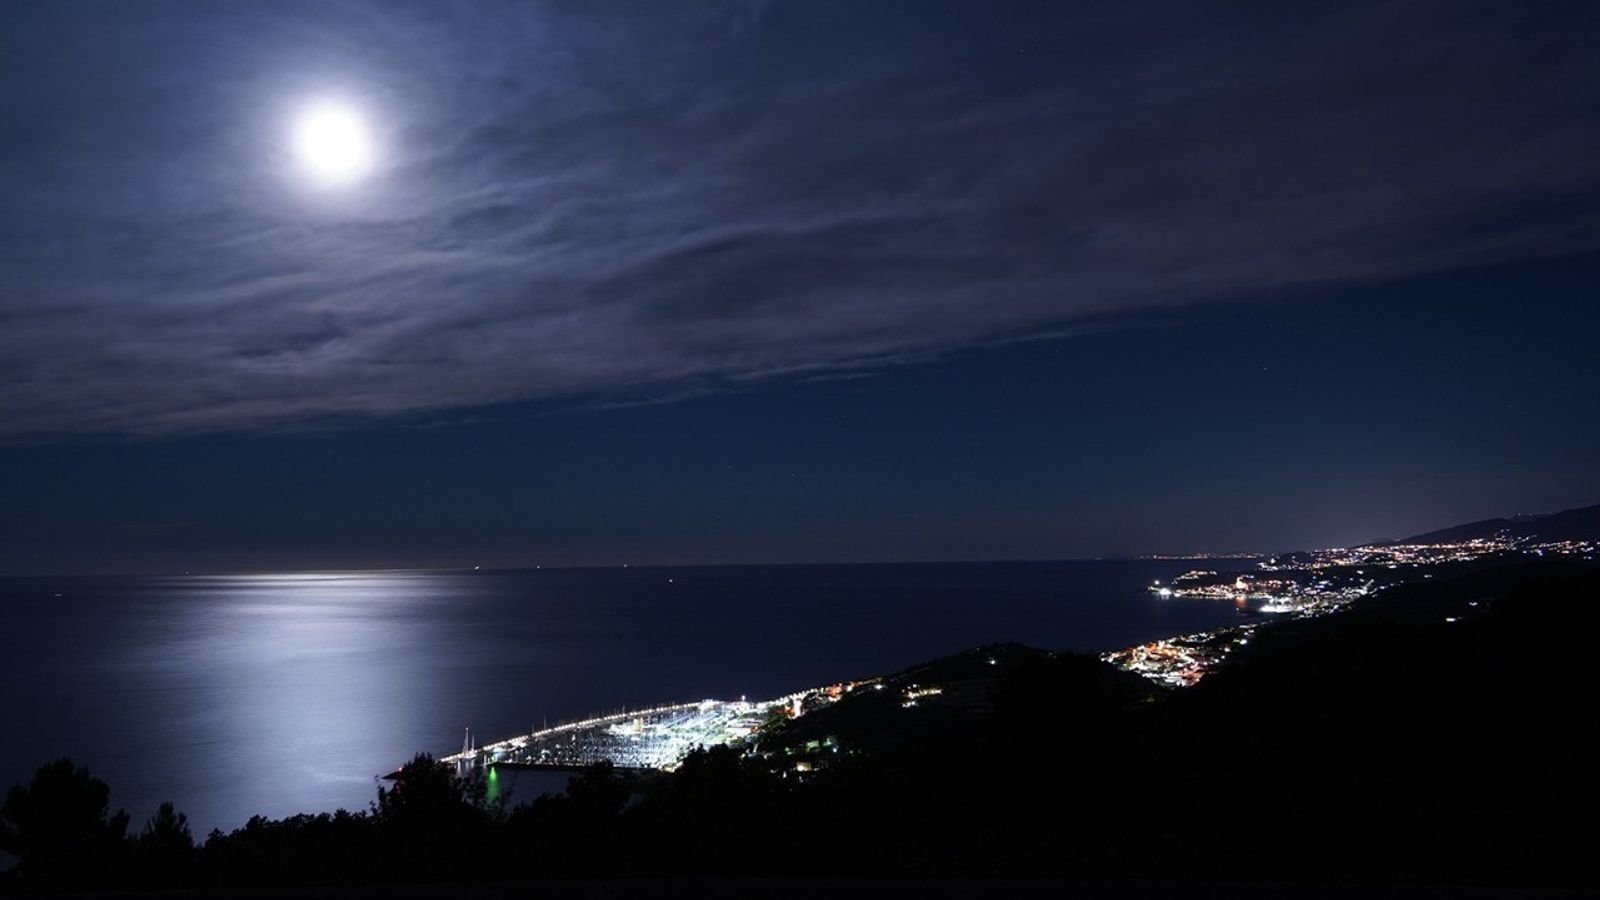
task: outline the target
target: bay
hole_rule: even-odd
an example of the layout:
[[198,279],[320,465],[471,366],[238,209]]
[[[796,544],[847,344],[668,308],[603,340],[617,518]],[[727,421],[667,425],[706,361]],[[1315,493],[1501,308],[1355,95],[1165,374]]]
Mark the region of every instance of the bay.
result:
[[576,569],[493,572],[363,572],[177,577],[13,578],[0,581],[0,710],[0,787],[23,781],[44,761],[66,754],[112,784],[113,806],[128,808],[137,827],[165,799],[187,813],[197,834],[240,827],[248,817],[366,808],[375,795],[376,778],[419,750],[444,753],[460,747],[465,726],[486,742],[566,719],[627,707],[706,698],[762,697],[886,671],[986,643],[1014,641],[1045,648],[1099,651],[1236,621],[1231,604],[1157,597],[1144,588],[1193,567],[1187,561],[1132,561]]

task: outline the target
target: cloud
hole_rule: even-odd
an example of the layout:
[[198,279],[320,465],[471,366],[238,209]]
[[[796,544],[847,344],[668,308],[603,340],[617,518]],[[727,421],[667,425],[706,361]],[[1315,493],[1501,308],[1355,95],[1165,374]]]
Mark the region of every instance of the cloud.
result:
[[[560,397],[623,403],[775,378],[827,377],[985,344],[1142,320],[1151,312],[1313,283],[1364,280],[1600,248],[1600,75],[1591,55],[1600,13],[1585,6],[1515,9],[1502,4],[1217,7],[1157,4],[1098,11],[932,4],[727,4],[699,7],[240,6],[98,24],[73,20],[73,10],[16,9],[0,43],[0,189],[12,199],[0,220],[0,432],[12,439],[78,432],[155,433],[274,428]],[[370,109],[386,152],[383,174],[348,197],[315,196],[287,170],[281,127],[295,101],[336,89]]]

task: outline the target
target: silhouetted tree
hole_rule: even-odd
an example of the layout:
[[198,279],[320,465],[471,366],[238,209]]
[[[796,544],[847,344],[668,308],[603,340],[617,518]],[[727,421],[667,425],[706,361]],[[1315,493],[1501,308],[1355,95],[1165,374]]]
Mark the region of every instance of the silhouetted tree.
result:
[[576,814],[587,821],[598,823],[614,819],[627,802],[632,789],[629,781],[619,776],[613,764],[608,761],[602,761],[589,766],[568,781],[565,797]]
[[198,857],[185,814],[176,811],[171,802],[164,802],[147,822],[142,832],[130,849],[133,862],[131,880],[147,886],[169,886],[183,883],[195,876]]
[[254,816],[244,826],[226,835],[215,832],[207,838],[202,854],[205,876],[212,881],[247,886],[272,886],[320,884],[379,883],[395,879],[388,862],[379,851],[377,830],[371,815],[340,810],[333,814],[297,815],[277,821]]
[[565,793],[540,796],[516,809],[505,819],[506,831],[518,849],[515,871],[519,875],[573,878],[620,874],[627,853],[620,843],[619,817],[634,789],[633,777],[619,775],[611,762],[601,762],[589,766],[569,779]]
[[0,813],[0,849],[19,857],[18,872],[26,880],[66,886],[88,886],[100,883],[113,864],[128,824],[128,813],[121,811],[108,816],[109,786],[64,757],[40,768],[27,787],[15,786],[8,793]]
[[160,804],[157,813],[148,820],[138,840],[141,846],[150,850],[171,853],[186,851],[194,848],[194,841],[188,826],[186,814],[176,812],[172,803],[168,801]]
[[399,876],[421,880],[457,878],[479,870],[476,861],[483,848],[482,840],[492,819],[484,807],[486,789],[482,780],[461,777],[450,765],[421,752],[397,772],[393,788],[381,789],[373,812],[389,870]]
[[481,781],[464,778],[456,773],[450,765],[434,758],[431,754],[419,753],[396,773],[393,787],[389,789],[379,788],[374,817],[382,824],[442,824],[466,817],[475,819],[484,804],[484,787]]
[[637,837],[640,851],[655,855],[651,864],[658,873],[713,872],[725,874],[759,874],[770,871],[784,852],[786,829],[789,818],[790,785],[764,765],[735,748],[720,746],[694,749],[682,761],[678,769],[656,783],[640,802],[629,808],[623,818]]

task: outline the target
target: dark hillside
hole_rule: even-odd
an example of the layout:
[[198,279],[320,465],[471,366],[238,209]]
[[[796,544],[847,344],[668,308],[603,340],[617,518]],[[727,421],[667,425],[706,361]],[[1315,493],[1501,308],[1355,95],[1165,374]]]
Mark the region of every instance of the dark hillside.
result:
[[1342,877],[1581,881],[1588,829],[1575,827],[1600,798],[1593,763],[1600,751],[1592,725],[1591,642],[1600,625],[1600,578],[1592,568],[1556,565],[1492,570],[1449,582],[1397,588],[1342,615],[1267,630],[1243,658],[1167,704],[1158,718],[1161,729],[1190,737],[1181,753],[1166,753],[1166,765],[1206,782],[1220,798],[1212,822],[1233,839],[1212,851],[1247,846],[1260,871]]
[[1600,540],[1600,504],[1568,510],[1553,514],[1489,519],[1436,530],[1384,543],[1397,544],[1416,544],[1447,543],[1489,538],[1504,532],[1511,536],[1540,541],[1583,541]]
[[1490,538],[1515,525],[1511,519],[1493,518],[1431,531],[1384,543],[1401,545],[1418,544],[1451,543]]
[[1523,522],[1513,524],[1512,533],[1518,536],[1526,536],[1548,541],[1565,540],[1587,541],[1600,540],[1600,505],[1569,510]]

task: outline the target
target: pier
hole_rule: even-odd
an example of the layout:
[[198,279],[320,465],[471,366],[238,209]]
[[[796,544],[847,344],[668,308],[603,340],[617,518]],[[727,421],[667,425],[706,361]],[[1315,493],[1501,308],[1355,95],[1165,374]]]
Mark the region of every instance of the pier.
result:
[[543,769],[578,769],[606,760],[620,769],[672,769],[690,750],[745,740],[756,732],[768,709],[776,705],[790,706],[799,695],[763,702],[705,700],[626,711],[569,722],[480,746],[475,745],[469,731],[461,751],[442,759],[464,771],[504,763]]

